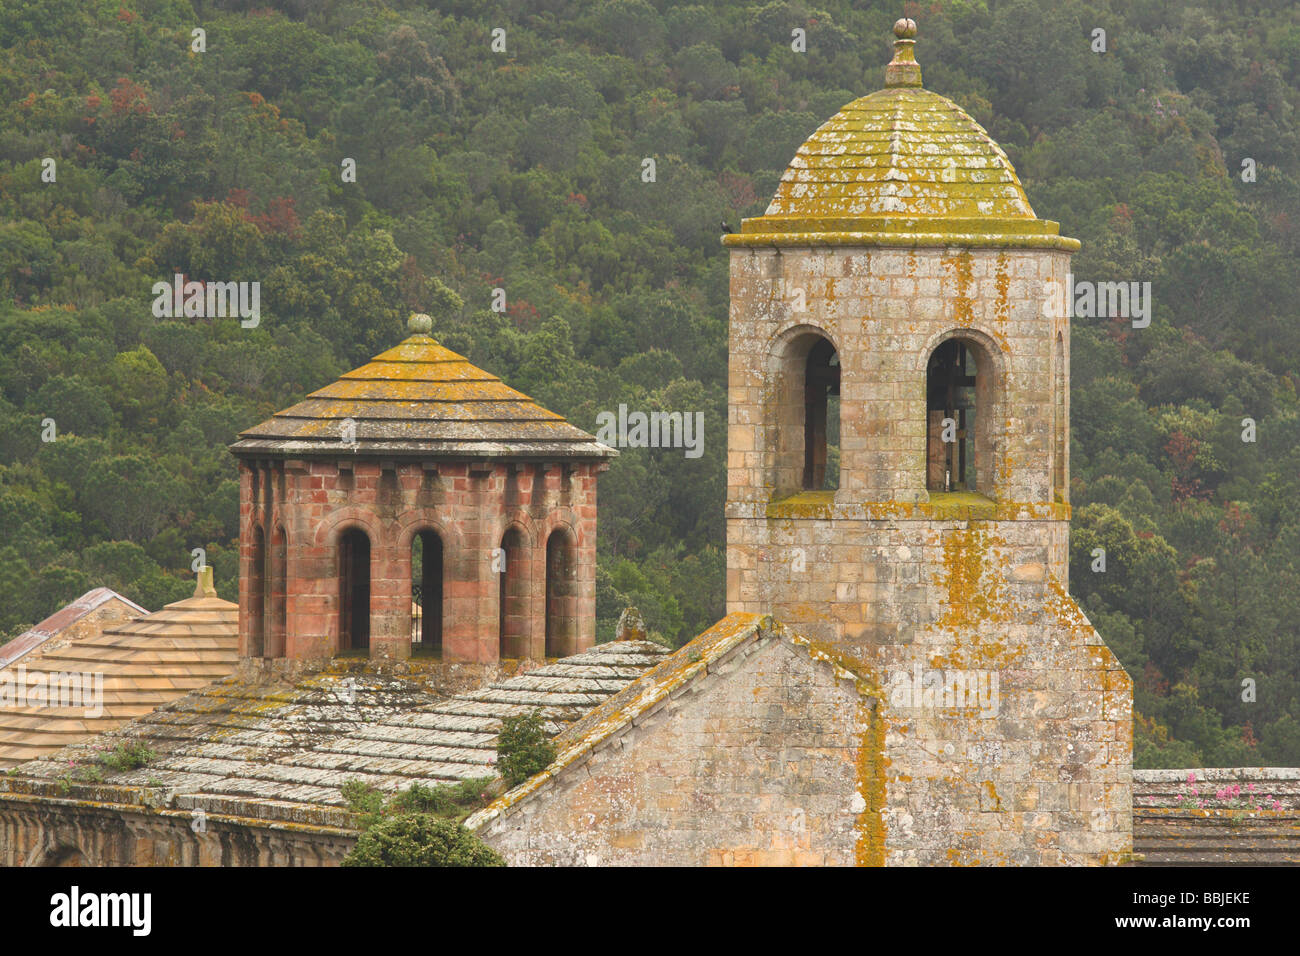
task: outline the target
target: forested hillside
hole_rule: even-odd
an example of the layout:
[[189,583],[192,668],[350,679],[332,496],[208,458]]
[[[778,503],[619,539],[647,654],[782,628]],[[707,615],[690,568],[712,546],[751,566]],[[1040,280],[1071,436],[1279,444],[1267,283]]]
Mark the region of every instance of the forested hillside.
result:
[[[878,88],[899,13],[916,18],[926,86],[961,103],[1010,154],[1037,211],[1085,243],[1073,266],[1079,278],[1153,282],[1152,325],[1079,318],[1073,327],[1072,589],[1136,681],[1137,762],[1149,766],[1300,764],[1300,412],[1296,401],[1300,227],[1300,9],[1288,2],[980,2],[889,3],[630,0],[181,2],[177,0],[0,0],[0,632],[11,637],[93,585],[109,585],[153,609],[191,592],[191,548],[204,547],[224,597],[236,597],[237,491],[233,436],[400,339],[410,310],[434,312],[438,339],[590,431],[601,409],[704,411],[704,455],[627,448],[601,483],[598,615],[603,640],[622,606],[638,604],[652,629],[678,644],[723,614],[727,269],[718,222],[761,213],[795,147],[846,101]],[[260,325],[243,329],[238,319],[155,319],[151,286],[174,276],[262,283]],[[1105,573],[1091,570],[1095,547],[1107,549]],[[1245,417],[1255,420],[1258,441],[1241,441]],[[793,29],[806,31],[806,52],[792,50]],[[1106,53],[1094,52],[1094,28],[1106,30]]]

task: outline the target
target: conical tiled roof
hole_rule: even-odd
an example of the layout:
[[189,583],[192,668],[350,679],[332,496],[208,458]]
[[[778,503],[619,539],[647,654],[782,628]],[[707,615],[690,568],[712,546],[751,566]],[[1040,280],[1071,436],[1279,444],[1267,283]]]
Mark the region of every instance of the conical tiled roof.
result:
[[723,237],[726,245],[798,244],[1009,245],[1078,249],[1079,242],[1059,236],[1059,224],[1037,218],[1007,155],[976,121],[952,101],[921,87],[920,69],[911,54],[915,25],[900,20],[896,56],[886,71],[886,88],[849,103],[808,138],[790,163],[764,216],[743,220],[741,232]]
[[[217,598],[209,573],[201,576],[193,597],[167,605],[162,610],[74,641],[4,671],[7,688],[0,688],[0,768],[10,767],[112,729],[184,694],[231,675],[238,660],[238,605]],[[33,687],[55,688],[53,696],[31,701]],[[60,690],[69,675],[77,675],[60,700]],[[95,685],[102,686],[102,698],[94,704]]]
[[458,354],[446,348],[426,334],[415,334],[332,384],[313,392],[304,400],[243,433],[231,449],[237,455],[311,456],[368,453],[394,456],[545,459],[613,457],[616,452]]

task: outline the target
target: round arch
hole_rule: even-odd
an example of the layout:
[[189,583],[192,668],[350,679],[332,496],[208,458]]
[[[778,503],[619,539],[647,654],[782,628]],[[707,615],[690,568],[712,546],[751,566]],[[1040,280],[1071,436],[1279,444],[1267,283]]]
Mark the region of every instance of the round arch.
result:
[[841,386],[840,346],[836,336],[822,327],[807,322],[790,324],[770,338],[765,360],[767,388],[764,395],[765,463],[775,495],[783,496],[802,491],[835,491],[840,485],[838,474],[839,419],[838,409]]
[[549,658],[565,656],[576,652],[578,633],[577,610],[578,603],[577,578],[579,539],[574,527],[566,522],[549,523],[545,538],[544,655]]
[[379,543],[385,540],[385,523],[376,518],[371,508],[351,506],[332,512],[329,522],[322,522],[315,532],[314,543],[318,546],[336,547],[341,536],[348,530],[355,527],[365,532],[373,544]]
[[[1005,477],[1008,422],[1006,401],[1008,364],[1003,346],[989,334],[970,327],[953,327],[931,336],[916,358],[915,367],[926,436],[919,484],[928,491],[971,490],[994,499]],[[933,363],[941,355],[945,358],[942,371]],[[949,365],[948,359],[962,366]]]

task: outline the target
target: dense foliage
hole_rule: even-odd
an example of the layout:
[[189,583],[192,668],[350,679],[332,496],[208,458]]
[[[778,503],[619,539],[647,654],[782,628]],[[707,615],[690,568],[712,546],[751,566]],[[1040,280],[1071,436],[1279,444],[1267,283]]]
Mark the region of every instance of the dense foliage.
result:
[[497,867],[505,865],[504,860],[494,851],[461,825],[424,813],[402,813],[384,819],[362,832],[354,846],[340,864],[346,867]]
[[507,788],[516,786],[548,767],[554,760],[557,754],[556,747],[546,735],[540,710],[536,710],[530,713],[504,718],[501,723],[497,746],[497,769],[504,780]]
[[[13,635],[94,584],[113,586],[152,609],[190,593],[191,548],[205,548],[223,596],[233,598],[238,506],[234,463],[224,448],[234,435],[401,338],[409,310],[436,312],[439,339],[591,431],[600,409],[702,410],[705,454],[627,449],[601,483],[598,625],[604,639],[622,606],[637,604],[652,630],[679,644],[723,612],[727,264],[717,223],[760,213],[797,144],[845,102],[879,86],[898,3],[827,0],[685,4],[669,0],[447,0],[436,5],[365,0],[0,0],[0,631]],[[1136,680],[1138,759],[1148,765],[1300,764],[1300,496],[1294,288],[1300,285],[1300,146],[1295,115],[1300,74],[1300,12],[1282,0],[1223,5],[1191,0],[939,0],[904,6],[922,24],[918,52],[928,87],[953,98],[988,128],[1016,163],[1036,208],[1085,242],[1073,269],[1083,279],[1153,281],[1156,307],[1150,328],[1078,319],[1073,339],[1073,589]],[[172,276],[262,283],[261,325],[245,330],[236,319],[155,319],[150,286]],[[1240,441],[1242,418],[1257,421],[1258,443]],[[1105,574],[1089,567],[1096,546],[1109,552]],[[806,30],[807,52],[791,50],[791,29]],[[1091,51],[1096,27],[1107,30],[1107,53]],[[1242,679],[1257,680],[1257,701],[1242,701]],[[505,28],[505,53],[492,52],[493,29]],[[193,27],[206,29],[204,53],[192,50]],[[1241,181],[1244,159],[1258,164],[1256,182]],[[492,311],[493,288],[506,290],[505,312]],[[655,182],[641,180],[645,157],[656,160]],[[345,158],[356,160],[356,182],[341,179]],[[44,420],[53,419],[58,440],[41,442]]]
[[487,777],[430,787],[418,783],[387,798],[377,789],[358,780],[346,781],[341,790],[357,822],[358,840],[340,865],[351,867],[402,866],[449,866],[492,867],[505,866],[504,860],[474,834],[464,828],[461,823],[470,813],[487,805],[494,790],[494,778]]

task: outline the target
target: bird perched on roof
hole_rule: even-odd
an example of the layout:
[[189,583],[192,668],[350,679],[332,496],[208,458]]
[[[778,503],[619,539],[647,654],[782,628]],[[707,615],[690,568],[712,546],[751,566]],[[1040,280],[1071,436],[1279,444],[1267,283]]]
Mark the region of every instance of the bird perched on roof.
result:
[[731,234],[734,230],[729,226],[724,219],[721,223],[721,229],[724,234]]

